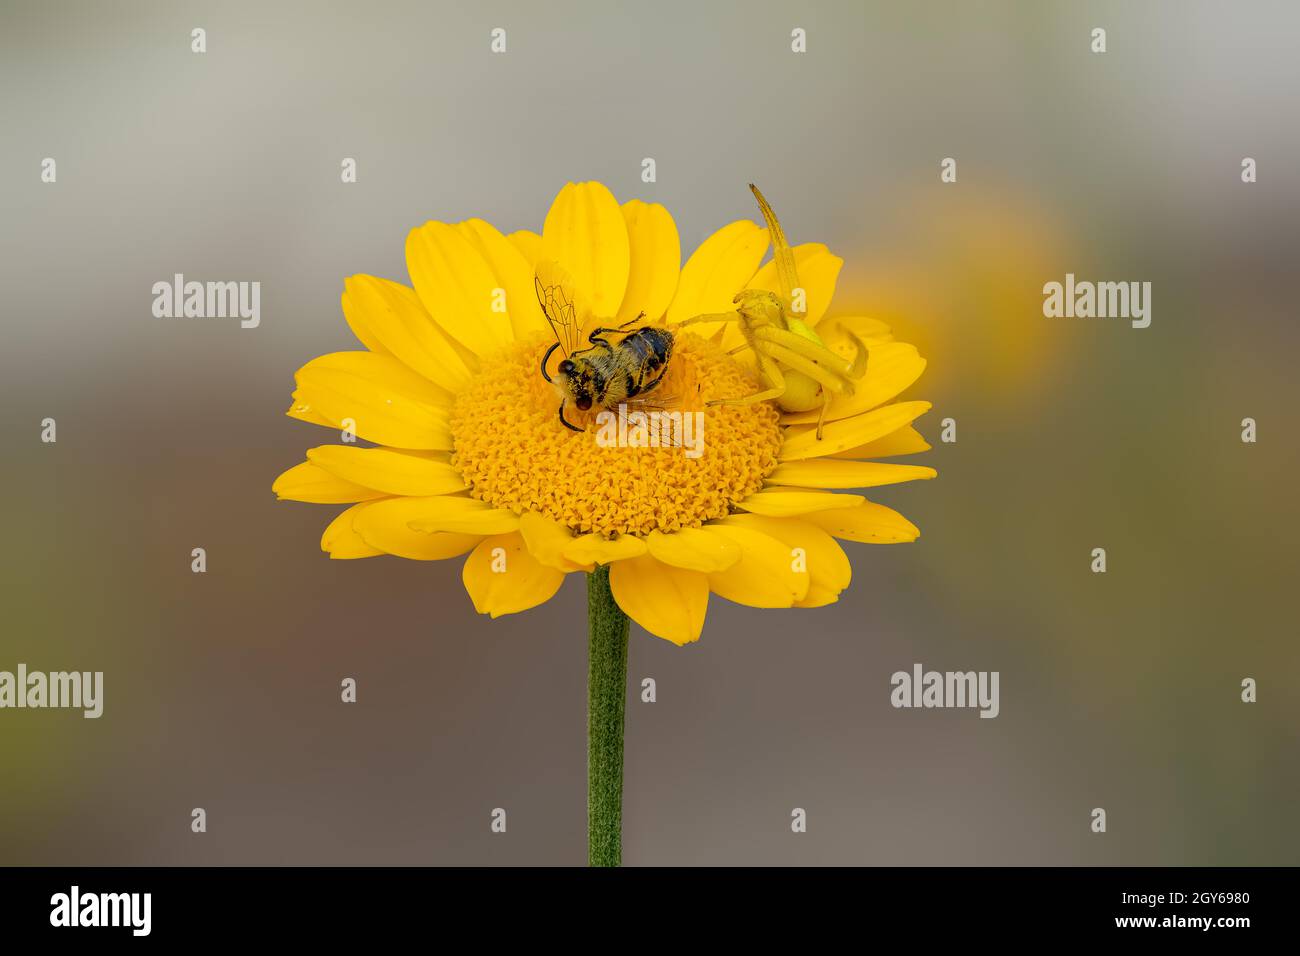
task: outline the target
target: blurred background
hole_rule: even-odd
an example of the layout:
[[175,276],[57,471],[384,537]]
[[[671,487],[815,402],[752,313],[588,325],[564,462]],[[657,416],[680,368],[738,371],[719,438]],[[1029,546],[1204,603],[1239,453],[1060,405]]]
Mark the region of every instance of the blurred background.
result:
[[[920,423],[938,480],[875,490],[923,529],[913,546],[849,546],[856,580],[837,605],[813,611],[756,611],[714,599],[702,641],[681,649],[632,628],[626,746],[625,862],[635,864],[1297,864],[1300,782],[1296,623],[1296,256],[1300,235],[1298,10],[1290,3],[429,3],[4,3],[0,7],[0,279],[4,287],[0,428],[6,450],[0,669],[104,671],[104,717],[85,721],[77,711],[0,711],[0,864],[581,864],[585,862],[585,590],[576,574],[545,607],[495,621],[475,616],[455,562],[328,561],[317,546],[333,507],[275,502],[270,482],[328,433],[285,417],[295,369],[319,353],[356,347],[338,307],[344,277],[365,272],[405,281],[404,236],[423,220],[483,217],[504,230],[535,229],[566,180],[600,179],[617,194],[667,204],[689,251],[719,225],[756,214],[745,183],[761,183],[794,241],[823,241],[847,260],[831,314],[878,314],[931,361],[911,396],[936,403]],[[151,285],[180,271],[189,279],[261,281],[262,324],[153,318]],[[999,670],[1002,712],[891,709],[889,676],[918,662],[933,670]],[[1152,282],[1152,323],[1043,317],[1042,285],[1070,272],[1082,279]],[[1089,572],[1093,547],[1108,549],[1108,574]],[[491,28],[507,29],[507,54],[489,53]],[[341,158],[357,158],[358,183],[340,183]],[[1091,808],[1107,809],[1108,833],[1089,832]],[[340,704],[339,682],[358,680],[358,703]],[[791,808],[807,809],[808,833],[790,833]],[[958,160],[958,182],[939,183],[942,158]],[[508,834],[489,832],[494,807],[508,810]],[[207,548],[208,573],[190,573],[193,547]],[[1241,183],[1242,157],[1257,159],[1259,182]],[[208,833],[190,832],[191,808],[206,808]],[[1240,442],[1242,418],[1258,420],[1258,443]],[[957,443],[938,442],[941,419],[956,419]],[[634,692],[645,676],[658,681],[654,705]],[[1244,677],[1258,680],[1258,703],[1239,701]],[[207,54],[190,53],[192,28],[207,30]],[[42,158],[57,159],[57,184],[40,182]],[[57,419],[57,444],[40,442],[42,418]],[[1090,52],[1092,28],[1106,28],[1108,53]],[[642,158],[656,159],[658,182],[640,182]],[[807,30],[807,53],[789,51],[793,28]]]

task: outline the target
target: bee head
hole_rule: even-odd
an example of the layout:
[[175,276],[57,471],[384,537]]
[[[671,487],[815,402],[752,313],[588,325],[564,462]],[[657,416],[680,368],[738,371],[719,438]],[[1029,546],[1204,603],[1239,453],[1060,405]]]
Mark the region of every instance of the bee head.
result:
[[591,390],[590,373],[585,366],[569,359],[563,359],[557,366],[557,371],[564,381],[556,385],[558,391],[572,403],[578,410],[587,411],[593,407],[593,399]]

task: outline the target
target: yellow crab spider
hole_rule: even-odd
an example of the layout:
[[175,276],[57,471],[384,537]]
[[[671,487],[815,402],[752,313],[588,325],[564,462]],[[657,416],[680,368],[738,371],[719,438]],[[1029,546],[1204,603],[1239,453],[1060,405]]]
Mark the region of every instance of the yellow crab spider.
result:
[[795,291],[800,289],[793,251],[787,242],[776,215],[758,188],[749,184],[768,226],[780,293],[754,289],[739,291],[732,301],[738,306],[733,312],[704,314],[682,321],[678,327],[699,323],[738,323],[746,342],[734,351],[754,350],[762,390],[736,398],[712,400],[709,405],[745,405],[773,399],[784,412],[803,412],[821,406],[816,438],[821,439],[827,408],[835,395],[853,395],[854,384],[866,374],[868,352],[859,338],[849,332],[858,352],[852,363],[828,348],[811,326],[798,317],[791,307]]

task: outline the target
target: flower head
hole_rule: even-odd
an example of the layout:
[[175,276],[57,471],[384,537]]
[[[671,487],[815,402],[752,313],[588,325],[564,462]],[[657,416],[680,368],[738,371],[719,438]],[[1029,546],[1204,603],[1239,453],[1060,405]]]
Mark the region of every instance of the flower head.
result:
[[[366,275],[346,280],[343,315],[365,349],[321,356],[298,370],[290,417],[344,431],[345,442],[318,446],[274,482],[281,499],[349,505],[323,532],[322,547],[332,558],[395,557],[430,561],[466,555],[462,578],[477,610],[494,616],[526,610],[551,598],[568,573],[609,565],[611,591],[623,611],[652,633],[681,645],[699,638],[710,594],[755,607],[814,607],[833,602],[850,581],[850,565],[836,539],[881,543],[912,541],[918,529],[895,511],[844,491],[934,476],[929,467],[870,460],[922,452],[929,447],[911,425],[929,404],[891,401],[919,377],[925,364],[912,346],[896,343],[884,325],[865,316],[825,320],[842,261],[821,244],[794,246],[793,255],[807,305],[801,321],[848,364],[858,348],[867,348],[866,375],[822,410],[787,412],[771,401],[733,402],[762,391],[769,379],[738,324],[697,320],[727,314],[742,290],[780,291],[777,263],[764,264],[770,230],[743,219],[714,232],[682,266],[677,228],[665,207],[633,200],[622,205],[599,183],[569,184],[558,194],[540,234],[523,231],[506,236],[480,219],[454,224],[429,222],[409,233],[406,249],[411,287]],[[544,371],[557,337],[535,291],[540,263],[557,263],[573,281],[587,328],[656,326],[672,331],[672,357],[633,409],[569,408],[561,421],[556,388]]]

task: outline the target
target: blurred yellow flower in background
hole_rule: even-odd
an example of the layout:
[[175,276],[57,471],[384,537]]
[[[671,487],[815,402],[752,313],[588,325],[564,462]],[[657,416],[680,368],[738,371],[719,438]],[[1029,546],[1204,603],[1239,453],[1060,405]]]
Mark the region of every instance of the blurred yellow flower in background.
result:
[[1061,278],[1076,260],[1069,235],[1042,199],[1024,191],[983,184],[980,192],[956,186],[918,190],[896,199],[879,234],[888,237],[888,246],[858,249],[863,262],[846,282],[840,298],[906,334],[945,369],[945,388],[1004,401],[1015,401],[1037,392],[1054,377],[1076,331],[1043,321],[1043,282]]

